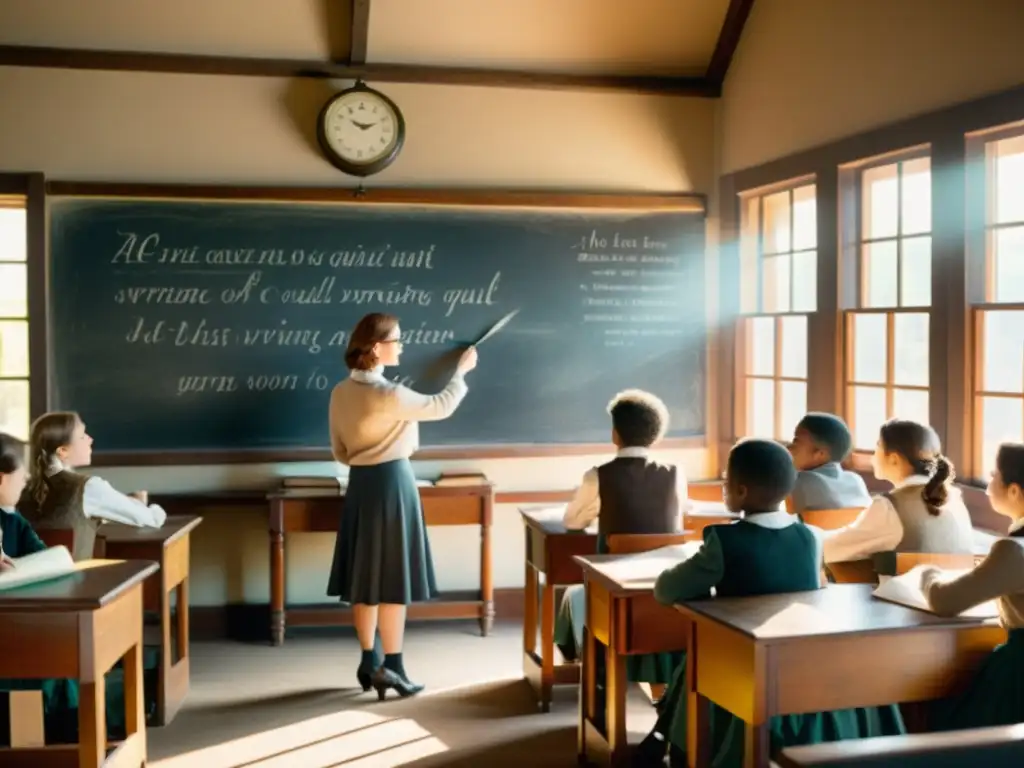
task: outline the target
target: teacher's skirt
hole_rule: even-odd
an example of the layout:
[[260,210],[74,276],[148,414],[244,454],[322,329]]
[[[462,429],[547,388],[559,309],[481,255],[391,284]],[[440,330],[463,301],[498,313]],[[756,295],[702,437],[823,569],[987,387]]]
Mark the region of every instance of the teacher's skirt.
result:
[[407,458],[375,465],[351,467],[341,515],[327,594],[349,604],[406,604],[428,600],[438,595],[432,558],[418,489],[411,465]]

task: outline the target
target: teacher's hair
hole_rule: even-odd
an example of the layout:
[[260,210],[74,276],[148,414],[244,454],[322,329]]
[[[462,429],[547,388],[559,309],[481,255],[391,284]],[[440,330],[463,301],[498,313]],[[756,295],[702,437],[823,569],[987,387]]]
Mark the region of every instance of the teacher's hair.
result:
[[376,344],[387,340],[399,321],[396,316],[384,313],[372,313],[364,316],[357,324],[351,334],[345,354],[345,363],[350,370],[369,370],[375,367],[379,361],[373,349]]

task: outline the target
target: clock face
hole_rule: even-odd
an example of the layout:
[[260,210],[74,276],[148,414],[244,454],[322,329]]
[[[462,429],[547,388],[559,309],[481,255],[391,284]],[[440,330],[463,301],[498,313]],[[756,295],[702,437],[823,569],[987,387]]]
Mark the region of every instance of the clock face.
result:
[[393,104],[372,90],[356,89],[341,94],[328,104],[323,114],[320,127],[322,138],[328,148],[345,164],[358,167],[373,165],[396,154],[402,139],[402,118]]

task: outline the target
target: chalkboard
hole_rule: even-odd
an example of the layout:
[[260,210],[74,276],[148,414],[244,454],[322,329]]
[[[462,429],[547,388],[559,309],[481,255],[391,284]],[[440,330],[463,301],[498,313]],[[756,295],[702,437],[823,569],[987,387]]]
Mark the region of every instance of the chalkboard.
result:
[[420,427],[423,447],[608,443],[610,427],[605,404],[621,388],[640,387],[657,393],[671,409],[671,438],[704,434],[705,335],[704,214],[691,212],[623,212],[484,207],[119,199],[69,197],[50,200],[51,406],[80,411],[101,454],[296,450],[328,447],[326,409],[333,384],[348,374],[342,359],[350,330],[365,312],[386,311],[399,315],[405,343],[401,366],[386,372],[423,392],[439,391],[450,375],[453,352],[513,308],[521,311],[505,329],[480,347],[480,366],[468,376],[469,394],[453,418]]

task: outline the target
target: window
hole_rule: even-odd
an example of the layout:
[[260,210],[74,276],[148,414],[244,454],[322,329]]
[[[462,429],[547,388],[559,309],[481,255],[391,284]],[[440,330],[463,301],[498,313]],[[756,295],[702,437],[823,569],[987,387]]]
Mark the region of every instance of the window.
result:
[[985,142],[985,231],[984,235],[985,303],[975,308],[975,346],[977,353],[974,375],[975,475],[985,478],[993,468],[996,450],[1002,441],[1024,441],[1024,134]]
[[29,368],[26,218],[25,202],[23,198],[0,198],[0,430],[24,439],[28,437],[30,419],[29,402]]
[[873,450],[881,423],[896,416],[929,424],[929,310],[931,303],[931,178],[929,157],[916,157],[866,168],[860,172],[859,227],[857,237],[857,265],[858,285],[857,308],[846,313],[846,413],[857,449]]
[[807,409],[807,359],[808,313],[815,311],[817,290],[816,189],[811,183],[743,198],[741,229],[742,310],[737,339],[739,383],[737,390],[737,422],[743,434],[788,440]]

